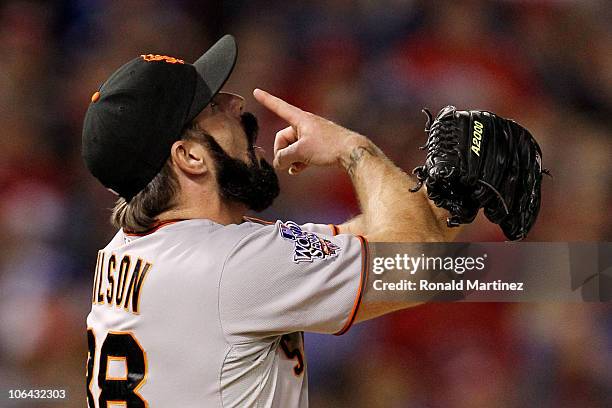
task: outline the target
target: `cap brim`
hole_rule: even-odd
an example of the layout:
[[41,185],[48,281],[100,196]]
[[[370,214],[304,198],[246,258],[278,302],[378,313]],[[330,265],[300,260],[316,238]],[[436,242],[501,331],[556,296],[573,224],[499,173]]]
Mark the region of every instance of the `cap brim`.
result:
[[189,123],[206,107],[211,100],[213,96],[219,92],[228,79],[235,65],[237,58],[237,47],[235,39],[232,35],[225,35],[220,39],[204,54],[192,64],[198,74],[195,93],[193,100],[186,122]]

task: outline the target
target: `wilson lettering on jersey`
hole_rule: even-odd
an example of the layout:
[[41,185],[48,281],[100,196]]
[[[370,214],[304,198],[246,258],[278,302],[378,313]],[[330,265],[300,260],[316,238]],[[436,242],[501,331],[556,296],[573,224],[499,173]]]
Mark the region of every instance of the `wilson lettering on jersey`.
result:
[[129,254],[124,255],[119,261],[114,253],[108,256],[102,251],[99,251],[95,271],[92,298],[92,304],[105,304],[119,308],[123,308],[125,311],[136,314],[139,314],[139,301],[144,281],[151,268],[151,263],[139,258],[134,262]]

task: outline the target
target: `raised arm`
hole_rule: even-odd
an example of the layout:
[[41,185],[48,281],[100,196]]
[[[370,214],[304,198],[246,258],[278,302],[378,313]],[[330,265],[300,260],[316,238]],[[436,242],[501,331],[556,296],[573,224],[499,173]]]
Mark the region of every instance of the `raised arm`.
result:
[[[362,212],[359,216],[340,226],[340,232],[358,234],[373,242],[441,242],[454,240],[459,228],[447,228],[446,223],[447,212],[432,205],[427,198],[423,189],[415,194],[408,190],[417,183],[386,157],[383,152],[366,137],[342,127],[328,120],[302,110],[264,91],[254,90],[254,96],[259,102],[288,122],[290,126],[276,133],[274,149],[274,166],[279,170],[289,170],[289,174],[296,174],[311,166],[340,166],[348,172],[354,186]],[[366,282],[363,298],[355,320],[362,321],[420,304],[408,299],[390,302],[381,302],[376,298],[370,282]],[[391,271],[385,274],[391,280],[399,280],[401,272]]]
[[342,166],[350,176],[355,189],[362,213],[357,217],[346,223],[339,226],[341,233],[351,233],[365,236],[368,240],[378,242],[415,242],[448,241],[453,240],[459,229],[446,227],[446,211],[435,208],[426,196],[424,190],[414,193],[408,190],[417,183],[387,158],[383,152],[366,137],[342,127],[326,119],[304,111],[264,91],[254,90],[254,97],[266,107],[288,122],[291,125],[277,133],[274,148],[274,165],[279,170],[289,170],[291,174],[297,174],[309,166]]
[[340,231],[365,235],[370,241],[385,242],[410,242],[451,241],[456,235],[459,229],[446,227],[447,211],[435,207],[426,196],[424,189],[413,194],[409,190],[417,183],[413,179],[395,165],[367,138],[363,137],[355,143],[347,145],[347,150],[341,155],[341,163],[351,177],[362,211],[361,215],[340,226]]

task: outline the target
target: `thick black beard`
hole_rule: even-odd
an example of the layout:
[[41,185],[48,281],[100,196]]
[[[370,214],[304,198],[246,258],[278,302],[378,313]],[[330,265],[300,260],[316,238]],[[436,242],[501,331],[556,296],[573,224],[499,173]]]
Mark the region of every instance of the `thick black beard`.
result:
[[[215,159],[218,184],[221,196],[226,200],[245,204],[249,209],[257,212],[262,211],[269,207],[278,195],[280,191],[278,178],[272,166],[264,159],[257,161],[253,146],[249,146],[250,163],[246,163],[238,159],[235,159],[228,155],[212,136],[205,134],[204,136],[209,148]],[[243,127],[250,142],[255,141],[258,127],[256,119],[252,114],[248,114],[246,120],[243,113]]]

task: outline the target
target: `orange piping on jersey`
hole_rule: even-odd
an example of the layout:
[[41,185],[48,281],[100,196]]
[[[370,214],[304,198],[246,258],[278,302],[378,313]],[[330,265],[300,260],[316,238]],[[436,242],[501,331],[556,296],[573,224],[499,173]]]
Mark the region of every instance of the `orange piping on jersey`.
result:
[[155,232],[161,228],[168,225],[176,223],[181,221],[185,221],[185,219],[173,219],[171,220],[162,221],[160,222],[155,224],[149,229],[145,231],[141,232],[132,232],[125,230],[123,231],[125,235],[132,236],[143,236],[151,234]]
[[328,224],[331,229],[332,233],[332,236],[335,236],[339,234],[339,230],[337,226],[334,224]]
[[243,216],[243,220],[250,222],[259,223],[259,224],[268,225],[272,225],[276,223],[274,222],[273,222],[261,219],[254,217],[247,216]]
[[333,335],[341,335],[345,333],[349,330],[353,323],[357,314],[364,293],[368,278],[368,266],[369,260],[368,247],[368,243],[365,237],[359,235],[356,237],[360,240],[362,247],[362,265],[359,289],[351,312],[347,321],[343,328]]

